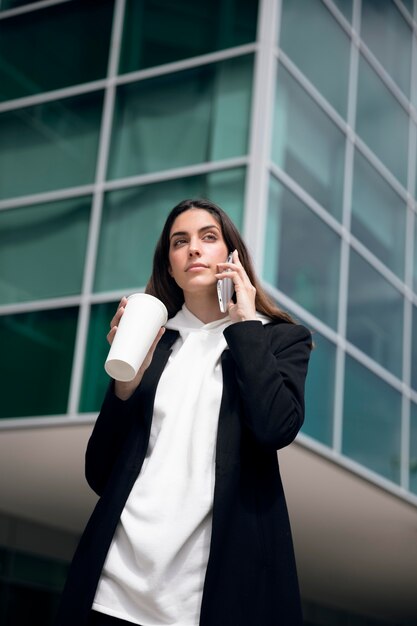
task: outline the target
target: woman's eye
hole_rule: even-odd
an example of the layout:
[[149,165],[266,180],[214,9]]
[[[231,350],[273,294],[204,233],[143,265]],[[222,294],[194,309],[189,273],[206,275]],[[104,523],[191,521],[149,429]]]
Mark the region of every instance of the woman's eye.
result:
[[207,233],[204,238],[207,239],[212,240],[216,240],[217,238],[215,234],[211,233]]
[[178,239],[174,241],[173,244],[174,247],[179,247],[179,246],[184,244],[185,243],[185,239]]

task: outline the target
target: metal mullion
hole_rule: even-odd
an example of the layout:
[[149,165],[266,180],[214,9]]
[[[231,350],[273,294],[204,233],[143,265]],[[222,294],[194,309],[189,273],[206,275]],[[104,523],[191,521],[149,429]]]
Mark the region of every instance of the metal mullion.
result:
[[401,1],[397,0],[393,0],[394,3],[402,15],[405,20],[412,29],[414,28],[413,19],[412,17]]
[[237,168],[246,166],[248,161],[248,157],[235,157],[234,158],[208,162],[153,172],[148,174],[142,174],[115,180],[103,182],[103,189],[106,191],[110,190],[121,189],[171,180],[186,177]]
[[72,97],[105,89],[108,81],[105,79],[101,79],[89,82],[44,92],[40,94],[36,94],[2,102],[0,104],[0,114],[25,108],[27,108]]
[[407,297],[409,298],[413,305],[417,307],[417,296],[413,291],[409,290],[407,292]]
[[269,167],[272,174],[278,181],[282,183],[300,200],[310,209],[338,235],[343,236],[344,229],[340,222],[335,218],[311,196],[308,193],[303,187],[283,170],[273,162],[270,162]]
[[345,32],[349,37],[352,37],[353,31],[352,26],[349,21],[335,4],[333,4],[332,0],[321,0],[322,4],[324,4],[329,11],[338,23],[338,24]]
[[[401,435],[401,484],[405,489],[409,489],[410,447],[410,418],[411,408],[410,403],[411,389],[412,359],[413,303],[409,295],[413,288],[413,266],[415,214],[412,208],[414,204],[413,196],[415,192],[416,174],[417,128],[411,114],[409,120],[408,173],[408,193],[405,250],[405,283],[407,287],[404,300],[403,337],[403,379],[408,393],[403,393],[402,404]],[[412,38],[412,53],[410,73],[410,95],[411,99],[416,94],[417,84],[415,75],[417,68],[416,58],[417,48],[416,38],[413,31]]]
[[398,180],[391,172],[359,136],[355,133],[354,141],[355,147],[361,152],[377,171],[390,185],[406,203],[408,197],[406,190]]
[[404,296],[405,294],[405,286],[403,281],[385,265],[365,246],[353,235],[351,233],[349,237],[351,247],[364,259],[398,291]]
[[256,52],[257,48],[256,42],[230,48],[189,58],[160,65],[119,75],[114,80],[117,85],[127,84],[136,82],[178,72],[203,66],[242,56]]
[[77,187],[62,189],[55,191],[45,192],[18,197],[0,201],[0,211],[18,208],[33,205],[74,198],[75,197],[81,197],[93,194],[94,190],[94,184],[90,184]]
[[377,58],[361,38],[359,46],[360,52],[390,92],[396,99],[408,115],[410,112],[410,104],[407,98]]
[[128,84],[194,68],[199,67],[249,54],[256,51],[256,44],[252,43],[220,51],[165,64],[121,75],[109,74],[106,78],[49,91],[39,94],[35,94],[18,98],[0,103],[0,113],[7,112],[38,105],[92,92],[105,89],[110,86]]
[[320,319],[315,316],[275,286],[262,280],[262,284],[267,292],[284,308],[290,310],[297,318],[301,318],[307,324],[316,330],[326,338],[336,344],[340,341],[340,338],[335,330],[334,330]]
[[[286,294],[276,287],[268,283],[264,282],[263,284],[268,292],[282,306],[289,309],[297,317],[302,319],[326,338],[333,342],[337,346],[375,375],[397,391],[401,393],[404,388],[404,384],[402,380],[381,365],[349,341],[341,336],[333,329],[305,309]],[[409,390],[410,395],[412,390]]]
[[95,180],[96,186],[93,201],[88,238],[82,294],[86,296],[80,307],[75,346],[69,397],[68,410],[70,415],[77,414],[82,383],[83,367],[87,342],[91,305],[88,298],[92,290],[95,271],[104,192],[103,183],[105,179],[110,147],[111,132],[114,109],[116,85],[112,80],[117,72],[120,55],[121,44],[125,6],[125,0],[116,0],[114,10],[107,77],[108,81],[105,93],[99,143],[97,167]]
[[345,351],[368,370],[373,373],[396,390],[401,393],[404,387],[403,381],[397,376],[388,370],[348,340],[346,340]]
[[[89,295],[89,300],[91,304],[103,304],[118,301],[120,301],[122,297],[127,295],[126,290],[124,289],[113,290],[104,292],[100,292]],[[130,292],[143,292],[145,288],[145,285],[132,285]]]
[[417,506],[417,496],[411,493],[406,491],[400,486],[372,470],[349,457],[335,452],[319,442],[301,432],[297,437],[297,441],[301,446],[311,450],[317,452],[322,456],[342,467],[348,470],[354,474],[363,478],[368,482],[373,484],[381,488],[385,491],[397,497],[403,502],[407,502],[413,506]]
[[274,111],[276,76],[276,61],[274,52],[279,30],[279,19],[281,4],[280,0],[261,0],[259,4],[257,39],[252,95],[249,147],[249,159],[246,179],[243,233],[245,239],[251,252],[255,268],[258,273],[262,273],[264,243],[268,197],[268,165],[270,157],[274,119]]
[[346,341],[350,252],[351,206],[353,179],[354,155],[354,133],[356,112],[359,54],[357,46],[357,37],[355,29],[359,27],[360,17],[358,3],[354,2],[353,7],[348,86],[347,121],[346,134],[344,173],[343,203],[342,220],[343,228],[341,242],[340,257],[337,328],[339,337],[343,340],[338,342],[336,354],[334,404],[333,413],[333,434],[332,447],[338,453],[342,453],[345,379]]
[[80,197],[93,194],[96,189],[100,186],[104,191],[127,188],[147,184],[169,180],[176,178],[196,175],[247,166],[248,157],[244,156],[204,163],[139,175],[71,188],[67,188],[49,192],[44,192],[0,201],[0,211],[36,204],[45,203],[67,199],[75,197]]
[[400,482],[402,487],[407,490],[409,489],[410,448],[410,415],[411,411],[410,400],[410,394],[403,393],[402,398],[401,430],[400,455],[401,462],[400,463]]
[[70,420],[68,414],[44,416],[32,416],[20,418],[6,418],[0,420],[0,431],[15,430],[22,430],[53,427],[57,427],[61,426],[65,427],[72,426],[72,427],[92,424],[97,417],[97,413],[85,413],[87,414],[73,415]]
[[9,18],[18,15],[31,12],[52,6],[62,4],[71,0],[45,0],[42,2],[34,2],[23,6],[5,10],[6,11],[0,11],[0,20]]
[[0,316],[45,310],[61,308],[66,308],[80,305],[81,299],[80,294],[75,296],[67,296],[52,298],[47,298],[40,300],[36,300],[10,304],[0,305]]
[[332,106],[319,91],[297,67],[283,51],[279,50],[278,55],[278,59],[291,75],[303,88],[314,101],[327,115],[340,130],[345,133],[347,132],[347,123],[343,118]]

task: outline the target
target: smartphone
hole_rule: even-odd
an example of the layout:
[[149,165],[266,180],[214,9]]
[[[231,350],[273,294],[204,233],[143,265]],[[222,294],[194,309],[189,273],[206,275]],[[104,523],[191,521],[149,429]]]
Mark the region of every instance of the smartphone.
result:
[[[227,308],[230,301],[233,295],[234,291],[234,286],[233,279],[225,278],[217,281],[217,291],[220,310],[224,313],[227,312]],[[228,257],[226,262],[232,262],[232,253],[230,253]]]

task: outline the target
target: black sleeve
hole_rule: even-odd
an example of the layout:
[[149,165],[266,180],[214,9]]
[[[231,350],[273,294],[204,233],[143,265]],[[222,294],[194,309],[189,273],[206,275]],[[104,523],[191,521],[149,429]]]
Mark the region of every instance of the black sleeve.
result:
[[244,406],[244,420],[256,439],[263,445],[277,449],[284,447],[293,441],[302,426],[304,418],[304,386],[312,343],[310,331],[301,325],[285,323],[263,326],[261,322],[256,320],[236,323],[229,327],[223,332],[236,365],[238,385]]
[[101,495],[130,431],[133,417],[137,403],[138,390],[126,401],[120,400],[114,393],[114,380],[109,386],[87,447],[85,459],[85,474],[88,484],[97,494]]

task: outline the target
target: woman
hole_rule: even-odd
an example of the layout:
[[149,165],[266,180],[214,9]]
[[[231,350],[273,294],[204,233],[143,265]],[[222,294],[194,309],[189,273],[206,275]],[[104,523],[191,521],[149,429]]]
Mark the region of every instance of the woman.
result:
[[[226,214],[210,201],[185,200],[170,212],[155,251],[153,270],[146,291],[162,300],[170,313],[166,329],[161,329],[136,378],[130,384],[112,381],[86,450],[86,478],[100,498],[77,549],[62,598],[57,626],[140,624],[144,626],[297,626],[303,623],[288,515],[275,451],[291,443],[302,425],[304,413],[304,383],[311,346],[310,332],[272,304],[256,280],[244,242]],[[225,314],[220,311],[216,285],[227,277],[233,280],[235,294]],[[111,323],[108,339],[111,344],[127,300],[123,298]],[[232,251],[232,262],[225,261]]]

